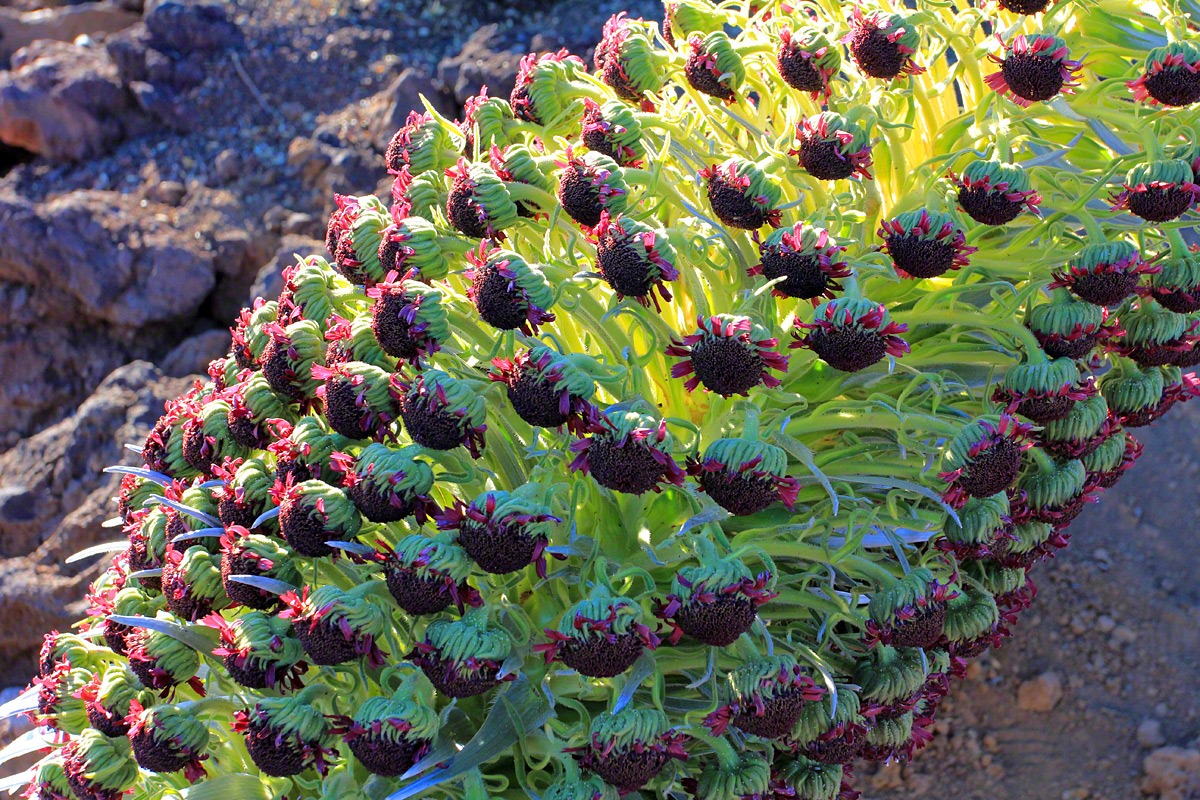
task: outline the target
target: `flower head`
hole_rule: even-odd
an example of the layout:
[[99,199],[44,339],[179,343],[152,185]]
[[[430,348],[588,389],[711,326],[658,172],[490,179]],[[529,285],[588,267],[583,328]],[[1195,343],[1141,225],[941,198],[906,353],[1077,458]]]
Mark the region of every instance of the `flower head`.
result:
[[155,773],[169,773],[182,771],[189,782],[201,781],[207,775],[201,763],[206,758],[210,740],[207,724],[188,709],[168,704],[144,708],[135,700],[131,705],[129,739],[134,757],[141,768]]
[[205,624],[220,632],[220,645],[212,653],[223,659],[226,670],[231,678],[239,684],[250,689],[277,689],[281,691],[292,691],[303,686],[302,677],[308,668],[302,643],[293,635],[291,624],[284,618],[253,611],[242,615],[230,622],[215,612],[202,620]]
[[1072,359],[1058,358],[1051,361],[1043,361],[1020,364],[1009,369],[992,394],[993,401],[1005,404],[1008,413],[1017,413],[1039,423],[1048,423],[1065,417],[1077,402],[1085,399],[1096,391],[1090,383],[1083,382],[1078,365]]
[[588,149],[603,154],[622,167],[639,167],[646,155],[641,123],[627,105],[609,100],[602,105],[586,98],[581,123],[581,140]]
[[454,164],[460,150],[459,131],[447,127],[427,112],[423,113],[412,111],[401,128],[393,135],[386,148],[384,162],[390,174],[397,174],[406,167],[414,176],[432,171],[440,172]]
[[571,749],[582,769],[595,774],[622,793],[630,793],[638,790],[651,780],[673,759],[686,760],[687,754],[683,747],[686,737],[673,729],[666,715],[656,709],[644,709],[629,707],[615,713],[602,713],[592,718],[588,742],[583,746]]
[[885,243],[879,248],[890,256],[897,273],[902,277],[917,279],[934,278],[968,265],[970,255],[979,249],[967,245],[965,234],[947,213],[923,209],[905,212],[892,219],[883,221],[877,234]]
[[654,650],[660,643],[658,636],[647,624],[645,611],[636,600],[612,594],[606,587],[599,586],[589,596],[567,609],[556,628],[546,628],[544,633],[549,642],[535,645],[533,649],[543,655],[547,663],[556,659],[585,676],[600,678],[614,677],[628,670],[645,650]]
[[781,203],[782,191],[757,164],[745,159],[733,158],[719,165],[712,165],[699,173],[707,182],[706,192],[711,208],[722,223],[734,228],[749,230],[756,230],[767,224],[777,228],[780,224],[781,212],[777,207]]
[[252,708],[235,711],[233,731],[243,734],[246,747],[255,765],[265,774],[277,777],[297,775],[313,766],[322,775],[328,770],[328,759],[336,754],[334,733],[328,718],[302,695],[293,697],[261,698]]
[[392,695],[370,697],[355,710],[353,717],[345,717],[338,720],[339,731],[353,754],[368,771],[376,775],[394,777],[402,775],[430,751],[441,727],[441,721],[434,707],[433,693],[425,681],[411,673]]
[[1028,439],[1031,427],[1006,414],[982,417],[965,426],[947,445],[943,452],[942,469],[938,476],[948,484],[943,496],[955,508],[961,507],[969,497],[989,497],[1007,489],[1016,481],[1020,470],[1022,452],[1032,446]]
[[649,415],[630,410],[609,409],[602,414],[599,429],[589,438],[577,440],[570,449],[578,454],[570,466],[571,471],[581,471],[592,476],[599,484],[614,491],[632,494],[641,494],[649,490],[659,491],[659,484],[664,482],[678,486],[683,484],[684,474],[671,456],[674,442],[666,428],[666,423]]
[[301,555],[313,557],[329,556],[334,551],[325,543],[331,540],[344,541],[351,540],[357,536],[362,524],[360,512],[344,490],[314,478],[300,483],[278,484],[274,490],[280,507],[279,520],[282,535],[292,549]]
[[909,345],[898,335],[908,330],[906,325],[892,321],[885,306],[865,299],[836,298],[823,303],[816,308],[813,322],[807,324],[796,317],[795,341],[789,347],[810,349],[824,362],[835,369],[846,372],[856,372],[874,364],[886,356],[899,357],[909,352]]
[[1025,209],[1037,215],[1041,196],[1031,188],[1029,174],[1018,165],[994,161],[975,160],[968,164],[960,178],[951,173],[951,177],[958,186],[958,201],[963,210],[975,220],[986,225],[1003,225],[1014,220]]
[[519,119],[544,126],[563,122],[573,97],[563,89],[578,79],[586,69],[582,60],[571,54],[564,48],[558,51],[539,54],[530,53],[521,59],[510,101],[513,114]]
[[565,356],[544,345],[535,345],[512,359],[496,358],[491,362],[495,371],[488,374],[491,380],[504,383],[509,401],[520,418],[534,427],[557,428],[565,425],[573,434],[582,435],[599,426],[599,412],[591,401],[595,391],[595,383],[590,374],[591,365],[587,363],[588,357],[577,354]]
[[409,437],[417,444],[436,450],[451,450],[464,445],[474,458],[479,456],[484,444],[485,422],[485,404],[475,382],[454,378],[442,371],[430,369],[423,372],[414,380],[401,379],[396,383],[400,391],[400,413]]
[[1061,92],[1071,94],[1077,84],[1076,77],[1082,62],[1070,60],[1067,46],[1063,40],[1053,35],[1039,34],[1033,35],[1019,34],[1006,44],[1001,38],[1005,57],[989,56],[991,60],[1001,66],[1000,70],[987,76],[985,82],[1000,95],[1008,95],[1017,105],[1027,108],[1035,102],[1050,100]]
[[504,230],[516,224],[520,218],[520,210],[507,189],[504,181],[489,164],[468,161],[461,157],[457,165],[446,170],[446,174],[452,179],[445,210],[448,219],[459,232],[471,238],[502,240]]
[[809,93],[813,101],[821,97],[828,99],[832,93],[830,82],[839,72],[842,60],[840,49],[821,31],[812,27],[804,27],[794,31],[784,27],[779,36],[780,44],[776,59],[776,66],[780,76],[787,84],[796,90]]
[[773,350],[779,341],[748,317],[725,314],[718,314],[706,319],[697,319],[698,330],[680,340],[675,340],[666,350],[667,355],[687,359],[672,366],[671,375],[675,378],[691,375],[684,386],[690,392],[702,384],[709,390],[726,397],[735,394],[746,395],[750,389],[760,385],[775,387],[780,385],[780,380],[769,373],[769,369],[786,372],[788,358]]
[[647,308],[652,302],[659,311],[659,297],[670,302],[671,294],[666,283],[677,280],[679,273],[675,266],[676,252],[664,234],[644,223],[625,216],[612,216],[605,210],[591,233],[595,239],[597,254],[596,266],[600,275],[620,298],[631,297]]
[[346,592],[332,585],[324,585],[311,592],[307,585],[299,594],[293,591],[281,596],[281,602],[288,607],[279,614],[280,618],[289,620],[296,636],[311,662],[318,665],[332,666],[365,658],[372,668],[381,667],[386,657],[377,644],[390,624],[388,612],[372,594],[374,582],[368,580]]
[[623,100],[634,103],[648,103],[647,95],[656,95],[663,86],[662,72],[664,58],[655,48],[653,24],[641,19],[632,19],[622,12],[609,18],[603,28],[601,42],[597,45],[594,57],[594,64],[600,78]]
[[946,618],[947,602],[957,596],[957,592],[947,584],[939,582],[927,568],[922,567],[914,569],[899,579],[873,593],[868,607],[867,640],[870,644],[888,644],[899,647],[919,647],[930,648],[940,640]]
[[702,459],[696,459],[688,464],[688,473],[696,477],[702,489],[723,508],[735,515],[742,516],[756,513],[779,501],[790,509],[795,503],[799,489],[799,481],[787,475],[788,465],[787,455],[782,449],[754,439],[738,438],[717,439],[709,444]]
[[508,633],[501,628],[489,626],[486,617],[486,608],[470,612],[460,620],[437,619],[429,625],[422,640],[418,642],[410,658],[425,674],[440,693],[452,698],[467,698],[487,692],[501,683],[516,678],[514,673],[503,674],[502,668],[512,651],[514,643]]
[[744,733],[768,739],[779,739],[789,734],[794,728],[807,704],[821,700],[825,693],[791,655],[778,655],[757,659],[741,665],[732,671],[729,676],[733,696],[731,701],[706,717],[705,724],[716,735],[721,735],[729,725]]
[[1200,49],[1193,41],[1181,41],[1154,48],[1146,55],[1144,73],[1125,85],[1133,92],[1136,100],[1154,105],[1164,105],[1170,107],[1182,107],[1200,101]]
[[892,80],[903,74],[913,75],[922,74],[926,70],[911,59],[920,43],[920,34],[911,21],[903,16],[879,10],[872,10],[864,14],[862,8],[856,5],[852,12],[850,31],[843,37],[842,42],[847,44],[856,65],[864,73],[872,77]]
[[64,773],[72,794],[78,800],[119,800],[138,779],[138,764],[134,761],[129,740],[123,737],[111,738],[94,729],[88,729],[70,741],[62,751],[62,764]]
[[1185,159],[1171,159],[1137,164],[1131,168],[1121,191],[1110,198],[1113,211],[1127,211],[1149,222],[1167,222],[1178,218],[1190,209],[1200,195],[1200,187],[1197,183],[1190,164]]
[[696,33],[688,38],[688,56],[685,63],[684,72],[688,83],[697,91],[730,103],[736,101],[738,93],[745,80],[745,66],[726,32],[717,30],[702,36]]
[[1116,305],[1134,293],[1142,275],[1158,273],[1161,268],[1157,265],[1147,263],[1133,244],[1126,241],[1110,241],[1085,245],[1078,255],[1072,259],[1065,268],[1053,274],[1054,280],[1047,288],[1067,287],[1077,296],[1086,301],[1097,305],[1109,307]]
[[267,610],[275,608],[278,604],[277,596],[265,590],[232,579],[236,577],[265,577],[297,585],[302,580],[292,550],[276,537],[253,533],[241,526],[231,525],[221,539],[221,562],[220,571],[225,591],[232,604],[245,606],[252,609]]
[[618,215],[627,209],[629,200],[629,189],[623,177],[621,167],[612,159],[597,150],[590,150],[578,156],[568,147],[565,161],[557,162],[560,168],[557,196],[565,212],[584,228],[592,229],[599,224],[603,214]]
[[676,644],[685,634],[705,644],[722,647],[730,645],[752,626],[757,618],[757,609],[778,595],[773,589],[774,579],[770,572],[765,571],[755,575],[739,558],[719,556],[710,545],[700,550],[700,564],[684,567],[676,575],[670,592],[656,614],[672,626],[670,641]]
[[546,488],[530,482],[511,492],[499,490],[488,491],[466,504],[458,502],[438,515],[439,530],[456,530],[458,542],[485,573],[502,575],[514,572],[534,563],[539,577],[545,577],[546,567],[543,555],[554,524],[561,522],[541,500]]
[[483,321],[500,330],[520,330],[527,335],[536,335],[541,325],[554,321],[555,315],[548,310],[555,300],[554,290],[540,267],[529,263],[512,251],[498,248],[489,250],[484,243],[479,249],[468,254],[469,267],[464,276],[470,283],[467,294]]
[[385,554],[381,556],[388,590],[399,606],[412,617],[438,613],[453,605],[462,613],[465,606],[479,606],[483,602],[477,591],[466,582],[471,573],[473,561],[452,534],[445,533],[430,537],[414,534],[401,539],[393,549],[384,545]]
[[806,117],[797,124],[796,137],[800,146],[789,153],[798,156],[800,166],[813,177],[819,180],[836,180],[856,176],[870,179],[871,147],[866,131],[856,123],[838,114],[826,111],[812,117]]

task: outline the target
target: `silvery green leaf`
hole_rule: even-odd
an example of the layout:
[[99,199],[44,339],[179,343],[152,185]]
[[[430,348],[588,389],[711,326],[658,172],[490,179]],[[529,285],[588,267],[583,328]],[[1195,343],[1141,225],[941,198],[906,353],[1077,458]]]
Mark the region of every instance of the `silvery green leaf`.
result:
[[222,526],[220,520],[206,513],[192,508],[186,505],[160,495],[154,495],[145,501],[144,506],[160,505],[164,505],[182,514],[186,515],[213,527],[218,526]]
[[[126,474],[145,479],[163,487],[168,486],[172,483],[172,479],[163,473],[152,470],[142,467],[137,467],[118,465],[103,468],[103,472],[111,474]],[[137,447],[136,452],[141,453],[141,448]],[[133,446],[126,445],[128,448]]]
[[257,528],[268,520],[278,517],[280,510],[279,506],[262,513],[252,524],[251,528]]
[[117,541],[98,544],[81,550],[66,558],[64,563],[69,564],[87,559],[96,556],[114,552],[119,552],[128,548],[130,543],[126,540]]
[[196,626],[188,627],[166,620],[139,616],[107,615],[107,619],[124,625],[157,631],[171,637],[203,654],[211,654],[216,642],[197,632],[199,630],[212,631],[212,629]]
[[277,595],[283,595],[290,591],[295,591],[297,588],[288,583],[264,576],[254,575],[231,575],[228,579],[234,582],[270,592]]
[[24,690],[15,698],[0,706],[0,719],[5,719],[27,711],[35,710],[38,706],[39,688],[34,686]]
[[613,705],[612,712],[617,713],[627,706],[636,691],[646,678],[654,674],[656,670],[655,660],[652,651],[644,650],[642,654],[633,665],[628,673],[626,681]]
[[0,751],[0,765],[18,757],[50,748],[52,739],[48,737],[46,728],[38,728],[26,732],[12,741]]
[[418,796],[432,788],[459,777],[509,750],[514,742],[542,726],[553,715],[553,709],[546,697],[528,678],[522,675],[502,690],[475,736],[456,754],[451,756],[446,766],[435,770],[389,796],[386,800],[407,800]]
[[225,529],[222,527],[209,527],[178,535],[172,539],[172,543],[176,543],[204,538],[218,538],[225,534]]

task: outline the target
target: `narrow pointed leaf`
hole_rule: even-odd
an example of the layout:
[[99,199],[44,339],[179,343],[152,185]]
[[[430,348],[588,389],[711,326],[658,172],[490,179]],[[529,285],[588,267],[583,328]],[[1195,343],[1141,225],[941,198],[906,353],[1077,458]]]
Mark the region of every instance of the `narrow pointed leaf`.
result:
[[146,501],[144,505],[149,506],[157,504],[164,505],[180,513],[184,514],[200,521],[211,527],[222,526],[219,519],[208,514],[192,508],[183,504],[160,495],[154,495]]
[[127,540],[116,541],[98,544],[81,550],[66,558],[64,563],[69,564],[88,559],[97,556],[115,552],[119,552],[128,548],[129,544]]
[[30,687],[22,692],[15,698],[7,702],[0,706],[0,719],[5,719],[16,715],[22,713],[36,709],[38,705],[39,691],[38,687]]
[[252,529],[257,528],[269,520],[278,517],[280,510],[278,506],[265,512],[255,519],[251,527]]
[[656,669],[655,660],[652,651],[645,650],[631,668],[626,681],[613,705],[612,713],[617,713],[627,706],[632,699],[634,694],[639,687],[647,678],[655,673]]
[[[103,468],[103,472],[111,474],[126,474],[142,478],[162,486],[168,486],[172,483],[172,479],[163,473],[152,470],[142,467],[137,467],[118,465]],[[140,454],[141,450],[139,447],[136,451]]]
[[170,621],[138,616],[108,615],[107,619],[125,625],[156,631],[172,637],[178,641],[204,654],[211,654],[216,641],[198,632],[199,630],[211,631],[211,629],[200,627],[186,627]]
[[264,576],[248,575],[234,575],[229,577],[231,581],[267,591],[277,595],[283,595],[290,591],[295,591],[296,587],[286,582]]

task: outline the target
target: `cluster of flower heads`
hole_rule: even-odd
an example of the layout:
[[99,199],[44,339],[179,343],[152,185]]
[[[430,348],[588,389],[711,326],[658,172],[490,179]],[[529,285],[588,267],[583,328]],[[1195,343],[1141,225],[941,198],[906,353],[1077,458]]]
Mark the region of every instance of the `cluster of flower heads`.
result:
[[[851,800],[854,761],[906,760],[928,743],[939,704],[969,660],[1002,643],[1036,595],[1031,570],[1069,542],[1069,523],[1132,467],[1142,449],[1132,432],[1200,393],[1200,257],[1182,236],[1200,196],[1200,40],[1185,17],[1035,0],[1000,0],[958,10],[922,2],[914,13],[866,5],[670,0],[660,23],[616,15],[605,25],[592,68],[565,51],[524,57],[510,98],[474,96],[457,122],[415,111],[386,148],[392,197],[337,197],[326,240],[329,258],[307,257],[285,271],[282,295],[241,312],[228,355],[167,408],[139,448],[142,464],[117,468],[119,541],[87,552],[116,554],[89,591],[89,611],[74,631],[48,634],[32,687],[7,709],[31,713],[47,754],[30,773],[27,796],[41,800],[150,800],[209,785],[210,797],[611,800],[626,795],[713,800]],[[1129,46],[1159,38],[1149,54]]]

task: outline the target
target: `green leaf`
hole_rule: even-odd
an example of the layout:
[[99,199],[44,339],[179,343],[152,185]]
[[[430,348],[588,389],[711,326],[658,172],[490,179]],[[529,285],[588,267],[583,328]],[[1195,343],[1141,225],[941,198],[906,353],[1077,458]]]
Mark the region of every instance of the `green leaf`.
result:
[[201,653],[208,655],[212,653],[216,642],[197,632],[201,630],[215,634],[212,629],[200,626],[194,626],[186,627],[170,621],[138,616],[108,615],[107,619],[124,625],[157,631],[169,636]]
[[182,790],[181,797],[185,800],[254,800],[271,800],[272,793],[261,777],[246,774],[234,773],[207,780]]

